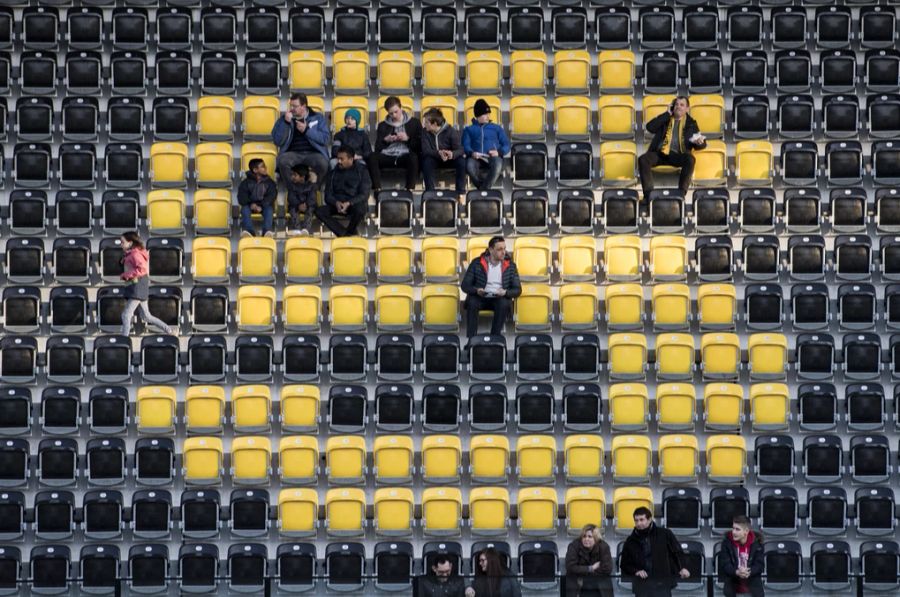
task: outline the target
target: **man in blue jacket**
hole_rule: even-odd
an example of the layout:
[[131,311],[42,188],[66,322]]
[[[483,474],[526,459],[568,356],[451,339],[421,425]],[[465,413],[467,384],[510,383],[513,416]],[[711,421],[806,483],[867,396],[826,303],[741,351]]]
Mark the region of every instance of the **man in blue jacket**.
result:
[[306,94],[294,93],[290,97],[288,110],[284,113],[283,117],[276,120],[272,132],[273,142],[279,149],[276,165],[280,178],[286,186],[290,180],[291,168],[296,164],[305,164],[315,172],[317,184],[322,188],[329,165],[330,147],[330,137],[327,122],[323,115],[316,112],[309,107]]
[[491,335],[501,334],[512,305],[512,300],[520,295],[522,290],[516,265],[507,253],[504,238],[496,235],[489,240],[488,249],[480,256],[470,262],[461,284],[462,291],[467,295],[465,301],[467,327],[466,332],[469,339],[477,334],[479,310],[493,310]]
[[473,183],[478,190],[490,190],[502,174],[503,158],[510,150],[510,144],[506,134],[500,125],[491,122],[491,108],[484,99],[478,99],[474,105],[474,117],[471,124],[464,129],[462,141],[463,148],[467,156],[466,170]]

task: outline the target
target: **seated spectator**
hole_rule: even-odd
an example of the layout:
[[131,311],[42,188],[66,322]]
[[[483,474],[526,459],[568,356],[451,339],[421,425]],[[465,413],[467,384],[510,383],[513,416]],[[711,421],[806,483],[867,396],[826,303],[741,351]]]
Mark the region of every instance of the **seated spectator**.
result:
[[724,581],[723,592],[726,597],[733,597],[737,595],[751,595],[755,597],[762,597],[765,593],[762,577],[764,569],[764,553],[761,535],[751,530],[749,517],[738,515],[733,518],[732,530],[727,533],[721,543],[720,557],[721,561],[721,574]]
[[295,164],[291,170],[291,177],[288,187],[287,197],[288,209],[288,235],[309,235],[311,230],[313,218],[317,205],[317,192],[316,185],[309,181],[309,168],[302,164]]
[[458,131],[447,122],[439,109],[434,108],[427,111],[423,117],[422,153],[422,168],[426,190],[434,190],[436,186],[435,179],[437,169],[455,169],[455,187],[460,203],[464,203],[466,188],[466,162]]
[[332,156],[331,165],[332,169],[336,165],[337,151],[342,147],[349,147],[353,149],[355,154],[355,160],[366,162],[369,160],[372,152],[370,141],[367,132],[360,126],[361,116],[359,110],[352,108],[345,113],[345,125],[334,137],[332,148]]
[[516,265],[506,252],[504,237],[495,236],[488,242],[488,248],[480,257],[475,259],[469,264],[461,284],[461,289],[466,295],[465,303],[467,327],[466,332],[469,339],[477,334],[479,310],[493,310],[491,335],[501,334],[512,305],[512,300],[521,294],[521,285]]
[[307,96],[302,93],[295,93],[290,96],[289,107],[283,117],[276,120],[272,132],[273,141],[279,150],[276,166],[282,181],[286,185],[290,178],[290,170],[293,165],[300,163],[307,165],[314,171],[316,179],[311,181],[322,187],[329,165],[329,126],[323,115],[316,112],[309,106]]
[[476,188],[480,190],[490,190],[502,174],[503,158],[510,150],[510,143],[506,134],[501,126],[491,122],[491,108],[484,99],[478,99],[474,105],[474,117],[471,124],[466,127],[463,132],[462,144],[467,157],[466,170]]
[[405,186],[408,191],[414,191],[419,175],[419,154],[421,150],[421,138],[422,128],[419,120],[402,110],[400,99],[391,95],[384,101],[384,108],[387,113],[386,118],[378,124],[376,130],[374,154],[367,161],[375,195],[382,189],[380,168],[402,168],[405,172]]
[[[330,171],[326,178],[324,204],[316,209],[316,216],[337,236],[352,236],[358,234],[357,229],[367,214],[367,205],[371,187],[369,175],[364,164],[355,160],[353,150],[348,147],[343,147],[337,151],[337,167]],[[348,217],[349,221],[346,227],[342,226],[334,216],[341,215]]]
[[690,187],[696,160],[692,154],[693,149],[705,149],[707,139],[700,133],[698,123],[689,115],[690,105],[687,96],[678,96],[670,105],[668,110],[651,119],[646,125],[646,130],[653,135],[648,151],[640,156],[638,161],[640,180],[645,202],[654,188],[652,168],[658,165],[675,167],[680,170],[679,181],[679,189],[685,197]]
[[475,571],[474,581],[470,587],[466,589],[465,597],[521,597],[521,591],[518,580],[506,567],[502,561],[498,552],[493,547],[487,547],[479,553],[478,562]]
[[257,158],[249,160],[249,169],[238,187],[237,196],[238,202],[241,208],[241,217],[242,237],[253,237],[255,233],[252,214],[261,214],[263,219],[262,228],[263,235],[269,237],[273,236],[273,218],[274,206],[277,195],[277,188],[275,182],[268,175],[265,163],[262,159]]
[[464,597],[465,585],[462,578],[453,572],[453,563],[448,556],[442,554],[436,556],[431,567],[431,573],[423,577],[419,586],[419,597]]

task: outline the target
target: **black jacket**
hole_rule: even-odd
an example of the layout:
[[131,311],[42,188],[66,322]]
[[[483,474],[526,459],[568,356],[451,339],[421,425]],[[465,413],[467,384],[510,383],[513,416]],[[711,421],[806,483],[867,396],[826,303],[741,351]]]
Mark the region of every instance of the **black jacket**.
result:
[[[667,111],[650,120],[646,125],[647,131],[654,135],[649,146],[649,151],[660,151],[661,146],[669,124],[669,119],[673,116]],[[682,128],[682,145],[686,152],[688,152],[693,149],[702,149],[706,147],[706,142],[699,144],[692,143],[689,139],[695,134],[699,132],[699,127],[695,119],[690,116],[690,114],[686,114],[684,124]]]
[[436,576],[431,575],[427,575],[421,578],[419,585],[419,597],[464,597],[466,587],[464,581],[461,577],[455,575],[448,578],[446,582],[439,581]]
[[360,156],[367,161],[372,152],[370,141],[368,135],[365,131],[356,129],[348,129],[345,127],[334,136],[332,148],[332,158],[336,158],[338,149],[342,147],[348,147],[352,148],[356,156]]
[[421,149],[422,126],[418,119],[405,114],[403,123],[396,125],[387,121],[387,119],[381,121],[377,126],[375,136],[375,144],[374,151],[378,153],[382,152],[390,145],[384,141],[385,137],[396,133],[398,128],[402,128],[409,138],[406,144],[410,153],[419,153]]
[[[722,541],[719,555],[720,561],[720,569],[724,584],[723,590],[725,597],[734,597],[736,587],[738,560],[737,548],[731,538],[731,532],[728,532]],[[750,576],[746,581],[752,597],[763,597],[765,593],[762,578],[764,570],[764,552],[761,534],[754,534],[748,557],[748,567],[750,571]]]
[[[652,556],[652,569],[649,578],[662,579],[670,578],[673,586],[677,583],[678,572],[685,567],[684,555],[680,545],[674,534],[669,530],[654,523],[649,532],[650,549]],[[623,576],[632,578],[638,571],[646,569],[645,559],[640,537],[635,529],[625,540],[621,556],[620,569]]]
[[[487,281],[487,273],[489,254],[485,251],[482,256],[474,260],[469,264],[461,284],[462,291],[468,295],[474,295],[478,289],[486,288]],[[507,254],[502,264],[502,286],[506,291],[506,298],[512,299],[518,297],[521,293],[521,284],[516,265]]]
[[[599,541],[589,550],[582,545],[580,537],[569,544],[565,555],[566,593],[567,597],[573,597],[593,595],[595,596],[612,597],[613,591],[609,576],[613,569],[612,559],[609,545],[604,541]],[[590,570],[590,566],[596,562],[600,562],[600,567],[595,571]]]
[[422,157],[430,157],[439,161],[441,160],[439,150],[449,150],[453,152],[452,159],[456,159],[465,154],[461,142],[461,138],[459,132],[452,126],[446,122],[436,133],[423,131],[422,136]]
[[356,160],[351,167],[346,169],[336,166],[326,176],[326,184],[324,200],[327,205],[334,205],[339,201],[349,201],[355,205],[365,205],[371,191],[371,182],[366,165]]
[[[277,194],[277,187],[275,181],[271,178],[267,176],[257,182],[255,175],[249,170],[239,185],[237,193],[237,197],[239,205],[243,206],[255,203],[268,204],[274,204]],[[262,201],[259,200],[261,195]]]
[[521,597],[521,591],[518,579],[513,576],[508,575],[500,578],[496,590],[493,590],[491,584],[487,576],[476,576],[472,585],[477,597]]

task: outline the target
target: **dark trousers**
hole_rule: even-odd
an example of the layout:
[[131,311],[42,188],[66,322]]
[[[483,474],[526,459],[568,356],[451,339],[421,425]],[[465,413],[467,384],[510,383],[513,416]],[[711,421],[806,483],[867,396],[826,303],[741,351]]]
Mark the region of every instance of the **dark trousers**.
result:
[[687,193],[690,186],[695,164],[695,157],[689,152],[663,154],[657,151],[649,151],[639,157],[638,162],[640,180],[645,200],[649,193],[654,189],[652,168],[658,165],[672,166],[680,169],[679,188],[683,194]]
[[471,338],[477,334],[478,330],[478,321],[479,311],[484,310],[489,310],[493,311],[493,315],[491,327],[491,335],[502,335],[504,325],[508,317],[511,307],[512,301],[505,297],[481,297],[476,294],[467,295],[465,302],[467,327],[466,329],[467,337]]
[[410,191],[414,189],[417,183],[419,175],[419,156],[415,153],[410,153],[397,157],[392,156],[381,153],[373,153],[367,162],[373,190],[382,190],[381,172],[381,168],[397,168],[405,170],[405,188]]
[[360,204],[352,204],[345,215],[350,219],[346,227],[342,226],[335,216],[338,214],[337,208],[332,205],[327,204],[320,206],[316,209],[316,217],[330,230],[337,236],[354,236],[358,234],[357,228],[367,214],[367,206],[364,202]]
[[652,578],[644,579],[634,578],[632,585],[633,594],[637,597],[671,597],[672,593],[672,581],[669,579],[656,579]]
[[466,159],[463,155],[453,160],[443,161],[430,156],[423,156],[422,161],[422,169],[426,191],[436,189],[436,171],[439,169],[455,169],[455,188],[457,195],[463,195],[466,191]]

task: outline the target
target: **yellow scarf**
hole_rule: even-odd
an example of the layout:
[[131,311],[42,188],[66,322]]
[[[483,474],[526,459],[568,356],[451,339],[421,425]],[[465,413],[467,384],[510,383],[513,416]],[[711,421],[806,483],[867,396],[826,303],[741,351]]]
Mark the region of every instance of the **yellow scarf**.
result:
[[664,137],[660,148],[660,152],[665,155],[669,154],[673,134],[677,135],[677,146],[680,152],[682,149],[682,142],[680,132],[680,125],[681,121],[672,117],[669,121],[666,133]]

